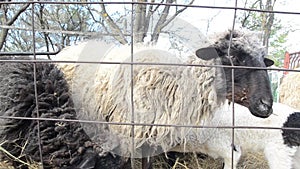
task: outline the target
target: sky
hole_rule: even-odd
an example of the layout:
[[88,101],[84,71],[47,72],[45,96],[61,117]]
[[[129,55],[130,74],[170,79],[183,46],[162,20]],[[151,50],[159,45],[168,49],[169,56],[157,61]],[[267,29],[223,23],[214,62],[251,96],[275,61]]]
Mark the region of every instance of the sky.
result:
[[[234,10],[228,9],[189,8],[188,8],[184,12],[180,14],[178,18],[191,24],[198,29],[202,34],[206,35],[210,35],[215,33],[224,31],[228,29],[231,29],[233,24]],[[300,14],[275,14],[275,17],[280,18],[281,22],[285,27],[284,29],[293,30],[293,31],[289,33],[288,40],[284,45],[287,49],[287,51],[291,53],[300,51]],[[276,0],[275,11],[297,12],[300,13],[300,0]],[[235,0],[195,0],[194,5],[208,6],[229,7],[235,7]],[[107,11],[125,10],[124,5],[118,5],[107,5]],[[246,0],[238,0],[238,7],[243,7],[243,5]],[[109,1],[114,1],[118,2],[122,1],[126,2],[130,2],[133,0],[106,0]],[[239,9],[237,12],[238,15],[242,13]],[[185,0],[176,0],[180,3]],[[236,24],[235,28],[237,29],[240,27]],[[128,5],[126,6],[129,8],[132,6]],[[187,26],[183,29],[186,30]]]
[[[202,31],[200,32],[211,34],[211,33],[223,31],[229,28],[232,28],[233,22],[234,10],[226,9],[221,10],[219,9],[190,8],[189,8],[179,16],[183,19],[194,25]],[[279,18],[284,26],[287,27],[284,29],[292,29],[293,31],[289,34],[288,38],[288,42],[284,44],[287,48],[288,52],[292,53],[300,51],[300,15],[290,14],[275,14],[275,17]],[[300,0],[277,0],[274,10],[277,11],[298,12],[299,14],[300,8]],[[196,0],[195,5],[229,7],[235,7],[235,0],[204,0],[198,1]],[[243,7],[244,0],[238,0],[238,7]],[[209,31],[207,31],[208,21],[210,22]],[[241,11],[237,11],[238,15]],[[238,25],[235,26],[238,28]]]
[[[295,31],[290,33],[289,36],[289,41],[287,45],[289,51],[294,52],[299,52],[300,50],[300,15],[291,15],[277,14],[278,16],[282,21],[285,24],[290,28],[294,29]],[[300,12],[300,1],[296,0],[287,0],[285,4],[286,5],[278,5],[275,10],[285,11],[292,12]]]

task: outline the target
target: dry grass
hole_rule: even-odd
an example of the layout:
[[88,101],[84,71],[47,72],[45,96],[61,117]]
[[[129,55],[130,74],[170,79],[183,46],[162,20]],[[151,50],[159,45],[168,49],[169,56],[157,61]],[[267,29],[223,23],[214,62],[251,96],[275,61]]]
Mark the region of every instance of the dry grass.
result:
[[2,161],[4,162],[0,162],[0,169],[14,169],[14,167],[12,167],[11,163],[10,163],[7,161]]
[[156,157],[153,164],[155,169],[164,169],[168,168],[173,169],[212,169],[218,169],[222,168],[222,160],[215,160],[204,155],[199,155],[192,153],[186,153],[186,154],[176,158],[175,164],[173,166],[169,166],[167,162],[164,160],[166,159],[163,155]]
[[[205,155],[199,154],[201,155],[197,155],[193,153],[188,153],[178,158],[177,158],[175,163],[174,166],[169,166],[165,159],[165,155],[161,155],[155,158],[153,163],[153,167],[156,169],[164,169],[168,168],[173,169],[222,169],[223,165],[223,163],[222,159],[214,159]],[[258,153],[249,153],[246,155],[241,157],[241,159],[238,165],[237,169],[267,169],[269,168],[267,163],[262,152]],[[141,168],[141,160],[136,160],[135,164],[136,168]]]
[[[7,161],[1,161],[0,164],[0,169],[15,169],[11,163]],[[29,164],[25,166],[29,169],[40,169],[44,168],[37,163],[35,162],[32,163],[27,163]]]
[[[19,163],[20,163],[20,165],[29,169],[42,169],[41,165],[39,165],[39,163],[29,160],[26,161],[22,160],[22,157],[25,155],[22,153],[17,157],[12,154],[4,148],[1,146],[6,143],[4,142],[3,141],[0,145],[0,157],[3,159],[2,157],[5,156]],[[0,161],[0,169],[14,169],[12,163],[7,160],[3,160],[5,161]],[[24,149],[24,147],[20,147],[23,149]]]
[[248,153],[247,156],[242,156],[242,157],[238,165],[239,169],[269,169],[268,164],[264,157],[264,154],[261,152],[257,153]]
[[[154,158],[153,165],[154,169],[167,169],[165,168],[172,169],[222,169],[223,163],[222,159],[214,159],[205,155],[192,153],[188,153],[184,154],[180,154],[176,159],[174,166],[169,166],[169,165],[166,161],[166,156],[163,154],[158,156]],[[264,157],[263,153],[250,153],[245,156],[242,156],[240,161],[238,165],[238,169],[268,169],[268,165]],[[29,162],[22,162],[30,169],[41,169],[43,168],[37,164],[39,163]],[[0,169],[14,169],[11,164],[7,161],[4,161],[0,162]],[[141,161],[142,160],[139,159],[135,160],[135,168],[141,168]],[[3,153],[7,153],[1,146],[0,149]],[[16,157],[12,157],[16,160],[18,161],[20,160]]]

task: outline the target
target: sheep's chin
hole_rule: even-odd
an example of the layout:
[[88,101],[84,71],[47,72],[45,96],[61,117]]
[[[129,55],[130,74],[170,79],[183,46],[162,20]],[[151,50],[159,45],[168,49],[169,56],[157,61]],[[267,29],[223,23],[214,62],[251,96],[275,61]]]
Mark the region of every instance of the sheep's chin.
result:
[[252,115],[256,116],[257,117],[263,118],[267,118],[273,113],[273,109],[271,107],[270,109],[263,107],[263,108],[260,106],[259,106],[255,108],[252,108],[250,105],[249,109]]
[[[252,115],[256,116],[257,117],[263,118],[267,118],[273,113],[272,106],[267,105],[260,102],[253,102],[253,98],[251,103],[251,99],[248,99],[249,97],[247,92],[245,92],[245,88],[242,93],[242,94],[237,95],[236,93],[234,97],[234,102],[237,104],[239,104],[248,108]],[[227,98],[228,99],[230,103],[232,99],[232,95],[228,93]]]

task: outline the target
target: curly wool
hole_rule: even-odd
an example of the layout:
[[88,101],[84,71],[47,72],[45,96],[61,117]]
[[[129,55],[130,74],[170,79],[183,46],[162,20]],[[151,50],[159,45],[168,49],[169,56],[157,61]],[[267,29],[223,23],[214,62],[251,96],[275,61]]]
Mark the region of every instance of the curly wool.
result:
[[[220,65],[221,61],[228,60],[226,57],[229,44],[229,34],[228,31],[215,37],[215,42],[209,46],[215,47],[220,57],[216,59],[207,61],[202,60],[193,55],[186,57],[177,58],[176,56],[156,46],[151,46],[143,47],[134,45],[133,56],[131,59],[131,49],[129,46],[112,48],[112,47],[102,42],[94,40],[89,41],[67,48],[55,57],[54,60],[92,61],[95,62],[114,62],[117,64],[57,64],[66,75],[71,88],[72,98],[78,111],[79,119],[103,121],[121,124],[134,122],[140,124],[151,124],[149,125],[136,125],[132,131],[132,125],[93,125],[92,130],[90,126],[84,127],[89,136],[94,140],[103,135],[97,133],[98,129],[103,130],[107,129],[107,133],[112,133],[107,140],[107,144],[100,145],[109,151],[114,151],[118,149],[122,155],[129,156],[132,150],[140,149],[146,143],[159,149],[166,151],[179,144],[186,144],[186,136],[189,134],[190,128],[153,126],[153,124],[196,125],[203,125],[213,114],[216,108],[222,106],[226,95],[226,87],[225,80],[220,69],[210,67],[194,66],[178,66],[156,65],[160,63],[211,65]],[[250,57],[258,57],[259,63],[264,64],[263,57],[265,50],[261,46],[256,37],[250,34],[238,31],[233,31],[233,42],[231,48],[233,55],[243,53]],[[198,142],[205,142],[209,136],[204,129],[200,129],[198,137],[203,139]],[[137,63],[143,63],[146,65],[130,65],[131,60]],[[135,145],[131,144],[133,132]],[[141,157],[140,150],[134,156]],[[128,64],[121,64],[124,62]]]
[[292,107],[300,110],[300,99],[299,92],[298,92],[300,89],[300,73],[298,72],[290,72],[286,75],[285,75],[279,87],[279,101]]
[[[260,58],[262,59],[261,55],[266,55],[266,48],[262,45],[261,40],[257,37],[259,37],[256,32],[249,31],[245,30],[241,31],[237,30],[234,30],[232,36],[231,48],[229,49],[233,52],[242,52],[246,53],[252,57]],[[230,33],[229,35],[226,31],[214,35],[210,38],[213,43],[211,45],[215,47],[215,48],[219,50],[218,52],[223,52],[227,53],[228,48],[230,41],[229,41],[225,39],[229,39]],[[215,40],[218,39],[217,41]]]
[[[34,81],[34,66],[36,69],[36,79],[38,107],[38,113],[41,118],[64,119],[77,119],[73,103],[70,97],[68,86],[63,74],[54,64],[40,63],[36,64],[30,63],[1,63],[0,68],[0,110],[1,116],[18,117],[37,117],[37,108],[35,100]],[[98,158],[97,163],[104,168],[109,168],[123,165],[121,158],[115,158],[109,154],[104,157],[98,156],[99,153],[106,153],[102,150],[94,146],[89,138],[82,129],[81,124],[77,122],[55,121],[43,120],[39,121],[41,146],[44,168],[65,168],[79,166],[88,167],[86,163],[92,158]],[[3,148],[16,157],[21,156],[21,160],[25,161],[30,160],[40,162],[38,134],[38,125],[36,120],[28,120],[5,118],[0,121],[1,124],[0,137]],[[0,158],[5,158],[13,162],[15,167],[21,167],[21,164],[2,153]],[[17,57],[17,59],[31,59]],[[1,58],[4,59],[15,59],[13,58]],[[93,166],[97,164],[90,164]]]
[[[234,154],[233,168],[236,168],[238,161],[242,154],[264,152],[265,157],[268,161],[269,167],[272,169],[281,169],[292,168],[293,162],[294,154],[300,145],[300,132],[298,131],[266,129],[258,129],[236,128],[234,131],[234,143],[235,147]],[[210,135],[206,142],[199,144],[198,140],[204,139],[198,136],[199,129],[193,129],[189,135],[189,140],[187,145],[183,149],[183,145],[179,145],[171,151],[184,152],[199,152],[207,154],[214,158],[223,158],[225,163],[225,168],[228,169],[232,168],[231,164],[232,156],[232,135],[233,130],[230,128],[213,128],[209,129],[206,129],[206,134]],[[235,126],[254,127],[269,127],[273,128],[290,127],[299,127],[299,113],[294,113],[298,111],[286,105],[278,103],[274,103],[273,109],[275,113],[268,118],[259,118],[251,115],[246,107],[236,104],[234,106],[235,116]],[[205,123],[206,126],[233,126],[233,112],[231,103],[230,105],[220,107],[216,111],[213,118]],[[296,122],[297,124],[293,126]]]
[[[153,124],[200,125],[211,116],[209,114],[222,104],[222,100],[219,99],[218,94],[224,86],[216,83],[225,79],[218,79],[221,73],[216,68],[196,66],[177,66],[149,65],[133,65],[133,92],[134,118],[134,123]],[[123,123],[129,123],[132,121],[131,85],[131,69],[130,65],[103,65],[93,65],[83,64],[73,65],[75,71],[69,74],[68,70],[73,70],[72,65],[61,64],[62,71],[72,77],[67,77],[72,90],[72,97],[77,108],[80,109],[78,116],[80,119],[105,121]],[[134,126],[136,148],[140,148],[145,142],[151,145],[162,147],[164,151],[184,142],[189,129],[183,128],[149,126]],[[204,65],[214,65],[219,64],[218,58],[217,60],[204,61],[193,56],[186,59],[186,62],[169,53],[154,47],[141,47],[134,50],[134,62],[143,63],[180,63]],[[107,148],[111,150],[118,146],[121,146],[122,155],[128,156],[132,148],[130,143],[131,129],[131,125],[110,125],[109,130],[118,136],[120,143]],[[123,62],[130,62],[130,47],[113,49],[104,56],[100,56],[100,61]],[[66,50],[55,59],[63,60],[69,57]],[[94,41],[85,44],[98,45],[97,49],[101,48],[101,42]],[[79,53],[86,56],[76,56],[89,60],[92,56],[86,53]],[[87,128],[87,133],[92,137],[97,137],[96,133]],[[85,48],[84,44],[78,46],[75,48]],[[72,60],[77,60],[75,56]],[[172,139],[164,139],[167,137]]]

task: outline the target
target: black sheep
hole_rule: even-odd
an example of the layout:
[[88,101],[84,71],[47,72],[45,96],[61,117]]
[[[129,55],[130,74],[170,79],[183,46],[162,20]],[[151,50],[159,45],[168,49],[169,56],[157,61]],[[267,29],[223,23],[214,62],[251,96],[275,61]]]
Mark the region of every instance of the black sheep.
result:
[[[3,148],[16,157],[21,157],[20,159],[24,161],[32,161],[41,162],[40,156],[38,134],[39,133],[43,160],[42,159],[44,168],[121,168],[125,161],[121,158],[105,152],[99,147],[95,146],[83,130],[79,122],[48,120],[39,120],[39,127],[40,133],[38,132],[38,120],[6,118],[9,117],[21,117],[34,118],[39,117],[43,118],[60,119],[71,119],[76,120],[76,112],[69,94],[68,86],[61,71],[53,64],[45,63],[21,63],[13,62],[9,63],[4,61],[0,63],[0,114],[1,118],[0,123],[2,127],[0,130],[0,139]],[[23,165],[6,154],[2,152],[1,158],[11,161],[15,167],[22,168],[27,168],[28,166]],[[35,95],[34,75],[36,71],[36,83],[37,95]],[[7,60],[16,59],[12,57],[0,58]],[[22,58],[18,57],[17,59],[22,59],[29,60],[30,58]],[[36,96],[38,105],[36,103]]]

